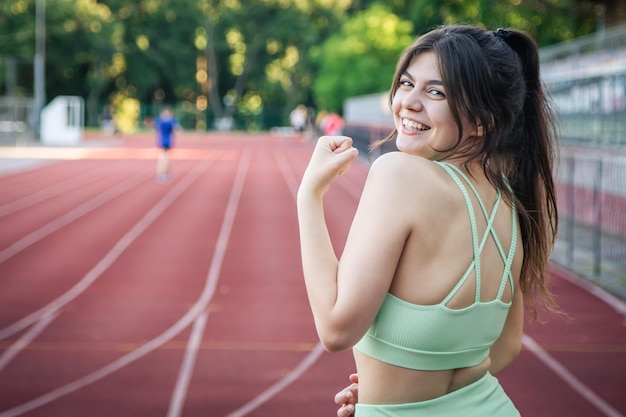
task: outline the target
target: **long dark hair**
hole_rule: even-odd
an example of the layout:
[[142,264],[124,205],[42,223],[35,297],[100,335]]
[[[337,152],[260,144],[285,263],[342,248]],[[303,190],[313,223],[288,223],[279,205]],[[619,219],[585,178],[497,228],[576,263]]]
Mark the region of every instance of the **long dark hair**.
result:
[[[537,301],[541,301],[554,311],[555,306],[545,280],[549,257],[552,251],[558,230],[558,218],[552,170],[556,156],[557,136],[553,113],[540,78],[538,49],[532,38],[522,31],[499,29],[493,32],[471,26],[460,25],[439,27],[418,38],[415,43],[407,48],[399,60],[390,91],[390,105],[399,86],[400,76],[419,53],[432,52],[437,59],[449,106],[458,127],[459,137],[455,145],[446,151],[455,151],[464,154],[466,163],[480,157],[484,171],[490,182],[502,191],[509,201],[514,201],[518,209],[524,254],[520,284],[526,303],[535,315]],[[483,130],[483,140],[475,147],[461,142],[463,118]],[[373,150],[397,136],[395,129],[389,136],[373,144]]]

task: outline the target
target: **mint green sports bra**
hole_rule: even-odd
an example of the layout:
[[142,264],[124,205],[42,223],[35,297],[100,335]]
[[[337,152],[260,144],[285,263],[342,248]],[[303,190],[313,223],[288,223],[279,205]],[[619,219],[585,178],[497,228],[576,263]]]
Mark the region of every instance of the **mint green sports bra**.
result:
[[[459,168],[447,162],[435,162],[445,169],[459,187],[465,198],[469,214],[472,234],[474,257],[466,271],[457,284],[441,303],[434,305],[419,305],[407,302],[388,293],[375,319],[362,339],[355,345],[355,349],[378,360],[398,366],[418,370],[444,370],[475,366],[485,360],[489,354],[489,349],[501,334],[511,303],[506,303],[501,300],[508,281],[512,291],[514,281],[511,269],[517,241],[517,213],[514,205],[512,209],[512,238],[508,254],[506,254],[493,228],[493,223],[502,198],[500,189],[490,215],[487,210],[474,186]],[[492,236],[504,263],[504,268],[500,287],[496,299],[488,302],[480,302],[480,254],[489,236]],[[474,303],[466,308],[454,309],[447,307],[448,303],[470,276],[472,269],[475,273],[476,290]],[[482,212],[487,222],[485,233],[479,241],[474,210],[468,191],[468,186],[478,200]]]

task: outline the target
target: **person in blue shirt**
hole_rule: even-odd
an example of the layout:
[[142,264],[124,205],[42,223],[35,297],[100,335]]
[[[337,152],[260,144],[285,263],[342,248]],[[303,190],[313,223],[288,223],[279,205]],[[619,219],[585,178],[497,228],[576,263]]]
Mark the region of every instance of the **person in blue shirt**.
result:
[[170,150],[173,146],[174,137],[174,133],[178,126],[178,122],[174,116],[172,111],[169,107],[165,107],[161,112],[159,116],[155,119],[154,124],[157,134],[157,145],[160,149],[160,151],[157,162],[157,179],[162,182],[171,180],[170,165]]

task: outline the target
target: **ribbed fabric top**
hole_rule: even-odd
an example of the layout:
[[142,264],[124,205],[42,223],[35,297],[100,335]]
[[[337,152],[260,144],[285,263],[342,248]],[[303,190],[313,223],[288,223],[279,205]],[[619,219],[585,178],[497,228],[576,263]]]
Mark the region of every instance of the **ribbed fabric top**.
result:
[[[463,276],[441,303],[434,305],[419,305],[407,302],[391,294],[387,294],[379,312],[367,332],[354,348],[385,363],[417,370],[447,370],[478,365],[487,358],[490,348],[501,334],[511,303],[506,303],[501,300],[508,281],[513,292],[513,279],[511,268],[517,240],[517,213],[515,207],[512,208],[512,239],[508,254],[506,254],[493,228],[493,223],[502,198],[500,190],[491,213],[488,212],[473,184],[459,168],[449,163],[436,162],[445,169],[459,187],[464,196],[469,213],[474,251],[474,257]],[[480,301],[480,254],[488,237],[492,237],[501,255],[504,265],[500,288],[496,299],[486,302]],[[475,273],[476,289],[474,304],[462,309],[450,309],[447,304],[471,275],[472,269]],[[473,192],[480,206],[481,211],[487,221],[487,226],[483,236],[479,239],[473,205],[467,187]]]

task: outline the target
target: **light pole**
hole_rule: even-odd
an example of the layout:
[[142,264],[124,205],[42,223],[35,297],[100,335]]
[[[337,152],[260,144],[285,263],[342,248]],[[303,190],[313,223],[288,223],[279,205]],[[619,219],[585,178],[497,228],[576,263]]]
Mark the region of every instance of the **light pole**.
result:
[[36,0],[36,38],[34,66],[34,105],[35,125],[37,136],[41,138],[41,111],[46,101],[45,92],[45,35],[46,31],[45,22],[45,0]]

